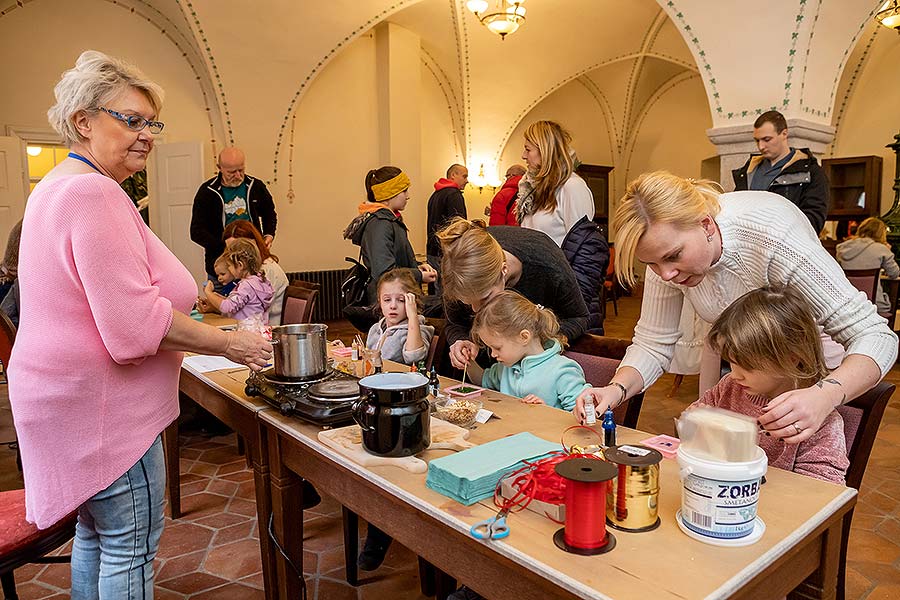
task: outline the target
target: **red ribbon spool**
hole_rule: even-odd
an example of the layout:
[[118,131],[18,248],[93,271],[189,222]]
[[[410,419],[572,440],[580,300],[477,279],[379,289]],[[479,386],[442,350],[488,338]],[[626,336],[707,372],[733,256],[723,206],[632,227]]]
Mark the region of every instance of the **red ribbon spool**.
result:
[[573,458],[561,462],[555,466],[556,473],[567,480],[565,497],[566,517],[565,526],[555,533],[554,542],[558,547],[568,552],[583,555],[595,555],[611,551],[615,546],[615,537],[606,530],[606,504],[607,482],[617,476],[617,470],[615,466],[607,462],[591,459]]

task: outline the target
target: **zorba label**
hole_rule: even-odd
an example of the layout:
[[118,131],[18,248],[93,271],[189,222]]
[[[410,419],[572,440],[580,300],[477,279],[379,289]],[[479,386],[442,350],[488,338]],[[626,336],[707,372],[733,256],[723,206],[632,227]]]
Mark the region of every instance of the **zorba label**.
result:
[[682,508],[682,516],[685,526],[698,533],[709,537],[731,539],[743,537],[751,533],[756,515],[759,496],[760,479],[730,482],[711,480],[691,474],[683,479]]

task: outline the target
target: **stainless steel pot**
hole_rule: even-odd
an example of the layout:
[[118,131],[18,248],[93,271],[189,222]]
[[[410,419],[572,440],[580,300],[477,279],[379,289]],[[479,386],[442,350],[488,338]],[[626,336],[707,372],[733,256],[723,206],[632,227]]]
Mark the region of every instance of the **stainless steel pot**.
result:
[[321,324],[292,324],[272,328],[272,342],[274,350],[274,367],[276,376],[291,379],[312,379],[323,375],[326,370],[326,335],[327,325]]

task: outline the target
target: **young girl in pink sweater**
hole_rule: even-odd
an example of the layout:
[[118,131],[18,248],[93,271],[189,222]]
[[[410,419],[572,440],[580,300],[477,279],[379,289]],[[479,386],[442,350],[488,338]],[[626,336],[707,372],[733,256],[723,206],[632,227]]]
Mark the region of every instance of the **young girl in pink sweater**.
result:
[[[758,418],[764,413],[770,400],[790,390],[829,383],[819,333],[808,302],[792,288],[768,287],[752,291],[739,298],[718,317],[709,334],[710,345],[730,363],[732,371],[691,406],[711,405]],[[832,411],[818,430],[807,440],[798,444],[791,444],[760,429],[758,444],[767,454],[769,465],[838,484],[844,484],[848,463],[843,421],[838,411]],[[803,430],[794,424],[797,435]]]
[[273,285],[267,280],[261,270],[261,257],[258,249],[252,240],[240,238],[231,243],[220,258],[224,261],[230,274],[239,281],[236,288],[226,297],[216,293],[212,282],[208,281],[205,288],[208,303],[222,314],[237,319],[240,329],[255,331],[263,331],[268,324],[268,314],[274,293]]

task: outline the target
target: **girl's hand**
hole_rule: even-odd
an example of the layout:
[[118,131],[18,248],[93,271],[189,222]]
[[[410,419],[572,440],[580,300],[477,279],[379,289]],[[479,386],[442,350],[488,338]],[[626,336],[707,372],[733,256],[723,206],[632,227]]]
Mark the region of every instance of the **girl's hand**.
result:
[[215,288],[213,282],[208,280],[205,286],[204,287],[204,291],[207,296],[211,295],[215,292]]
[[601,415],[612,405],[616,404],[622,398],[622,391],[616,386],[609,385],[601,388],[588,388],[581,393],[576,400],[576,405],[573,410],[573,414],[579,423],[584,424],[585,420],[584,407],[585,403],[590,402],[596,406],[595,411],[599,422]]
[[473,342],[466,340],[460,340],[451,345],[450,350],[450,359],[453,367],[459,369],[464,369],[468,363],[474,360],[478,353],[478,347]]
[[252,371],[259,371],[267,365],[272,353],[272,346],[260,333],[244,330],[228,332],[228,343],[223,355],[232,361],[247,365]]
[[198,297],[196,304],[197,310],[202,313],[207,313],[212,312],[211,308],[209,304],[205,298]]
[[528,404],[546,404],[541,398],[533,394],[529,394],[524,397],[520,399],[520,402]]
[[422,273],[422,281],[425,283],[434,283],[437,279],[437,274],[436,270],[427,263],[423,263],[418,266],[419,269]]
[[417,306],[416,295],[412,293],[405,293],[405,308],[407,319],[410,321],[417,321],[418,319]]
[[764,414],[759,417],[759,422],[773,437],[780,438],[790,444],[798,444],[808,439],[817,431],[836,405],[842,401],[843,391],[839,383],[834,385],[820,381],[812,387],[788,391],[776,397],[763,408]]

